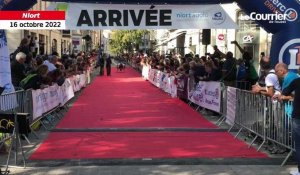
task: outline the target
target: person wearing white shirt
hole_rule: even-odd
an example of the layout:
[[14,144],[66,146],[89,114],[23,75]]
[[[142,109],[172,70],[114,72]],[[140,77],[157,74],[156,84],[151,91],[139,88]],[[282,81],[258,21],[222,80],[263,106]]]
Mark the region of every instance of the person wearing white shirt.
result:
[[266,86],[264,87],[262,87],[257,84],[252,87],[252,92],[257,93],[259,93],[272,97],[276,94],[280,94],[281,90],[281,88],[278,77],[277,76],[274,69],[271,69],[268,74],[265,78],[265,82]]

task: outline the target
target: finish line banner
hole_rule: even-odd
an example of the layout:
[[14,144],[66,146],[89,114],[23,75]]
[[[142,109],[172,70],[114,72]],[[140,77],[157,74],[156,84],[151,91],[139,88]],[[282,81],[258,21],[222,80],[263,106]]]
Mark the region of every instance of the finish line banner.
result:
[[[193,28],[202,29],[235,29],[237,26],[220,5],[184,5],[184,7],[181,5],[130,5],[108,4],[94,4],[72,3],[58,3],[55,9],[62,10],[66,10],[66,29],[73,29],[91,30],[100,29],[175,29],[173,28],[182,29],[189,29]],[[64,9],[61,9],[62,5]]]

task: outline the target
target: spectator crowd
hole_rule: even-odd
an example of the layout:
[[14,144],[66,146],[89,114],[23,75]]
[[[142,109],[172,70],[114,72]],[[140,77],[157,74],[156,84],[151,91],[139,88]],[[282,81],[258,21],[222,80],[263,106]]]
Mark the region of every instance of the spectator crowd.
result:
[[[122,59],[126,60],[136,67],[143,66],[148,66],[153,69],[157,69],[177,77],[183,76],[187,76],[196,82],[203,81],[222,81],[226,86],[230,86],[246,90],[250,90],[255,93],[262,93],[269,96],[273,96],[275,92],[279,93],[293,81],[294,79],[299,77],[300,71],[299,67],[298,73],[290,72],[284,63],[280,63],[275,67],[271,67],[271,59],[263,53],[260,54],[259,63],[259,68],[255,69],[254,60],[251,56],[251,54],[244,49],[235,41],[233,42],[242,54],[242,58],[237,59],[233,57],[233,53],[231,52],[224,53],[219,50],[217,46],[213,46],[214,50],[212,54],[208,53],[203,56],[188,54],[182,56],[178,54],[162,55],[156,54],[154,53],[150,55],[135,54],[131,55],[124,55]],[[285,72],[283,76],[281,72]],[[278,68],[281,71],[277,71]]]
[[44,88],[50,86],[54,83],[57,83],[59,86],[63,84],[66,78],[83,72],[91,69],[94,59],[95,52],[80,52],[77,54],[69,54],[68,52],[64,52],[60,58],[59,54],[55,51],[48,55],[46,54],[37,54],[38,51],[35,47],[34,41],[37,41],[32,37],[28,36],[27,38],[23,38],[18,47],[10,56],[11,62],[11,71],[12,83],[15,88],[30,89],[37,89]]

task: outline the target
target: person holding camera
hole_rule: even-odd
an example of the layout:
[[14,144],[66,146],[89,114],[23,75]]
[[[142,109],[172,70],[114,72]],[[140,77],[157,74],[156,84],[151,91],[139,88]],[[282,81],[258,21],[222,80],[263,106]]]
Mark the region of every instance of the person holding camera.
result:
[[205,53],[205,55],[210,57],[214,59],[218,59],[221,60],[221,59],[226,57],[226,54],[225,54],[219,50],[219,49],[216,44],[215,46],[214,44],[213,49],[214,49],[214,53],[212,54],[209,53]]
[[257,82],[259,78],[258,75],[258,74],[253,64],[253,59],[250,53],[240,46],[237,41],[232,41],[231,43],[236,45],[242,54],[242,59],[244,60],[246,69],[247,76],[247,80],[251,85],[252,86]]
[[222,70],[222,76],[221,80],[223,80],[226,86],[228,86],[235,87],[236,75],[237,71],[236,64],[236,60],[233,56],[233,53],[231,52],[227,52],[226,56],[226,60],[223,65]]

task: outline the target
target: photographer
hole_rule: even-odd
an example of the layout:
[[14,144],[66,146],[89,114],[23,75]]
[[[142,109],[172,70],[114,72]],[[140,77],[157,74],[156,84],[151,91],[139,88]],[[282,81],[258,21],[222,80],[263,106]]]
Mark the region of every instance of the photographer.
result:
[[222,70],[222,79],[224,82],[226,86],[230,86],[235,87],[236,75],[237,71],[236,64],[236,60],[233,56],[233,54],[232,52],[228,52],[226,55],[226,60],[223,65]]
[[258,80],[258,78],[259,78],[255,68],[253,64],[253,59],[250,53],[240,46],[237,41],[232,41],[231,43],[236,45],[242,54],[242,59],[244,60],[246,69],[247,76],[247,80],[250,82],[251,86],[255,84]]
[[207,53],[204,55],[208,55],[210,57],[214,58],[218,58],[220,61],[221,59],[226,57],[226,54],[225,54],[218,49],[217,45],[215,45],[213,46],[214,52],[213,54]]

